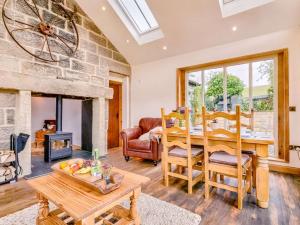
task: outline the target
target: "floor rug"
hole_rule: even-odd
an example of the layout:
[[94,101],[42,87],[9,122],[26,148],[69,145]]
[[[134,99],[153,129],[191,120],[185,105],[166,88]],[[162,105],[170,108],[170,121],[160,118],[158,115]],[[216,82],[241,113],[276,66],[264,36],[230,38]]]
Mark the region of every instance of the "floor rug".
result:
[[[138,209],[141,220],[141,225],[199,225],[201,220],[200,216],[196,214],[172,204],[142,193],[138,200]],[[30,207],[4,217],[0,218],[0,225],[34,225],[38,210],[38,206],[37,204]],[[124,202],[125,207],[129,207],[129,202]],[[54,206],[52,205],[49,207],[53,208]]]

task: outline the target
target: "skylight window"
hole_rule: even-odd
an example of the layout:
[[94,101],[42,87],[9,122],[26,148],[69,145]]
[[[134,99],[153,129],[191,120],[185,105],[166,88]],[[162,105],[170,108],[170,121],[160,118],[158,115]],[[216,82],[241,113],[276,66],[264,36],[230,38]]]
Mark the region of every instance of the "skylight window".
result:
[[224,18],[230,16],[240,13],[244,12],[253,8],[262,6],[269,3],[275,1],[273,0],[219,0],[220,7],[221,9],[222,15]]
[[226,4],[234,1],[235,0],[223,0],[223,4]]
[[163,33],[161,30],[159,25],[147,3],[146,0],[107,0],[126,27],[131,34],[135,39],[139,45],[141,45],[160,39],[164,37]]
[[157,29],[159,26],[145,0],[118,0],[119,3],[123,10],[137,30],[140,34],[143,34],[155,29]]

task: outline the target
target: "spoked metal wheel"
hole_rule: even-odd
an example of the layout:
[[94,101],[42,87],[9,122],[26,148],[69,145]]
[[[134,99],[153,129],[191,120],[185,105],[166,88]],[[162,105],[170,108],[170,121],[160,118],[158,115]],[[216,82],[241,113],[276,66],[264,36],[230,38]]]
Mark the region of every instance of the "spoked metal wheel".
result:
[[43,9],[36,4],[36,0],[5,0],[2,11],[2,15],[5,27],[11,37],[20,47],[31,55],[43,61],[56,62],[63,60],[66,57],[58,57],[58,55],[63,55],[69,57],[73,56],[77,50],[79,42],[79,37],[75,21],[75,13],[70,12],[70,10],[66,9],[63,4],[53,0],[58,14],[51,13]]

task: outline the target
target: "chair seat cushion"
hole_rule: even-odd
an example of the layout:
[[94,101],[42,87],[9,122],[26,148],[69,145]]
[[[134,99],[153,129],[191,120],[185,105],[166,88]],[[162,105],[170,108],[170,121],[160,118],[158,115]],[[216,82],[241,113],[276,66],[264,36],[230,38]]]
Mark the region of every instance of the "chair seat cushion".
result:
[[[175,148],[169,151],[169,155],[172,156],[186,158],[188,157],[187,150],[185,149],[183,149],[179,147],[175,147]],[[192,157],[193,157],[203,154],[204,150],[203,151],[203,147],[197,147],[199,148],[192,147]]]
[[244,154],[251,155],[255,155],[255,150],[242,150],[243,155]]
[[[216,152],[212,154],[209,159],[211,163],[223,164],[231,166],[237,166],[237,156],[231,155],[225,152]],[[245,165],[250,159],[249,155],[242,154],[242,165]]]
[[150,150],[150,141],[148,140],[144,140],[134,139],[129,141],[128,142],[128,148],[132,149],[143,150]]

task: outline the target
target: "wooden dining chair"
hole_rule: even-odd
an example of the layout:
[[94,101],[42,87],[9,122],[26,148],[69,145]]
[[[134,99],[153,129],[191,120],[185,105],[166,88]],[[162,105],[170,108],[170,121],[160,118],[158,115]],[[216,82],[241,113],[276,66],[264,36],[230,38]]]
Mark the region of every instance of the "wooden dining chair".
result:
[[[250,113],[245,112],[241,112],[241,117],[248,119],[248,122],[250,123],[245,123],[241,122],[241,127],[245,127],[245,128],[250,130],[253,131],[254,129],[254,111],[253,107],[250,111]],[[234,123],[229,126],[229,129],[236,128],[236,124]]]
[[[188,193],[192,195],[192,190],[193,186],[204,178],[203,167],[202,168],[203,158],[203,147],[194,148],[193,149],[191,145],[190,130],[189,122],[190,124],[189,111],[186,107],[184,114],[180,114],[176,112],[173,112],[167,115],[166,115],[164,110],[162,107],[161,111],[163,132],[162,136],[163,152],[162,158],[164,178],[165,186],[169,186],[169,176],[182,179],[187,180],[188,184]],[[181,121],[181,123],[175,122],[172,127],[166,127],[169,120]],[[182,170],[177,168],[184,168],[187,170],[187,174],[181,174]],[[202,172],[197,174],[198,175],[193,174],[194,169]],[[172,165],[175,165],[176,169],[172,171]],[[183,127],[178,126],[183,124]],[[169,136],[172,135],[172,138]]]
[[195,126],[200,125],[202,125],[202,117],[201,112],[198,112],[200,111],[196,109],[194,113],[194,124]]
[[[241,143],[241,136],[240,132],[241,128],[240,115],[241,115],[240,106],[236,106],[236,110],[235,114],[231,114],[223,112],[216,112],[208,114],[204,106],[202,109],[204,140],[205,184],[205,198],[209,199],[209,191],[211,186],[236,192],[238,196],[238,208],[242,209],[243,198],[247,192],[251,192],[252,159],[248,155],[242,154]],[[223,119],[236,122],[236,131],[234,132],[222,128],[218,128],[214,130],[208,130],[207,127],[208,122],[217,118],[223,118]],[[219,182],[215,175],[218,174],[238,179],[237,180],[237,187],[225,184],[224,182]],[[223,140],[225,142],[219,142]]]
[[[242,150],[242,153],[250,156],[252,160],[252,186],[255,187],[256,187],[256,166],[257,160],[254,148],[253,150]],[[254,111],[253,107],[250,111],[250,113],[245,112],[241,112],[241,117],[244,118],[248,119],[248,123],[242,123],[241,121],[241,127],[246,127],[244,128],[251,130],[249,131],[254,131]],[[236,128],[236,124],[233,124],[229,126],[229,129]]]

